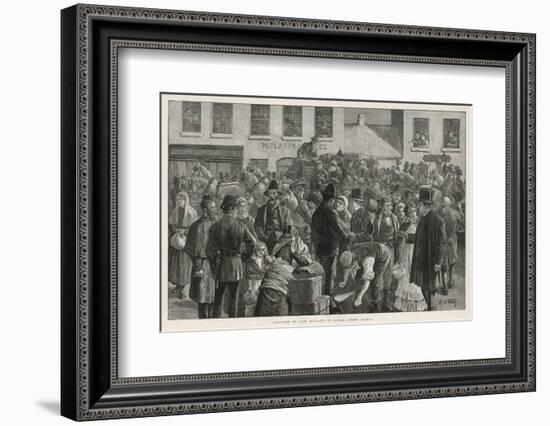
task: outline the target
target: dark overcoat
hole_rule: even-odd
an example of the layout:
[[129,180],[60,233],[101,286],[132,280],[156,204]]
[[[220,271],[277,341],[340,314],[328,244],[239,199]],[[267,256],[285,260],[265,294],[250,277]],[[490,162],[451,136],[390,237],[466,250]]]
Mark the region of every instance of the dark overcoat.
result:
[[251,255],[255,245],[255,240],[247,226],[237,218],[225,214],[220,220],[213,224],[210,228],[209,236],[206,249],[206,253],[209,260],[211,268],[215,274],[216,280],[223,282],[232,282],[239,281],[243,276],[243,267],[241,255],[248,257]]
[[291,213],[289,209],[279,204],[275,207],[276,211],[275,213],[279,222],[279,227],[276,229],[271,229],[273,224],[267,223],[268,221],[267,214],[268,204],[265,204],[258,210],[254,224],[254,229],[258,239],[266,243],[268,250],[271,250],[288,226],[293,224]]
[[312,239],[315,245],[317,255],[323,257],[330,257],[338,255],[340,244],[345,243],[349,238],[348,234],[343,230],[339,222],[335,211],[329,205],[327,201],[323,201],[316,210],[312,217]]
[[446,247],[446,241],[445,224],[442,218],[434,211],[430,211],[425,215],[420,217],[414,238],[414,247],[411,265],[410,281],[425,289],[432,291],[436,289],[435,285],[436,273],[434,270],[434,265],[441,265],[444,259]]

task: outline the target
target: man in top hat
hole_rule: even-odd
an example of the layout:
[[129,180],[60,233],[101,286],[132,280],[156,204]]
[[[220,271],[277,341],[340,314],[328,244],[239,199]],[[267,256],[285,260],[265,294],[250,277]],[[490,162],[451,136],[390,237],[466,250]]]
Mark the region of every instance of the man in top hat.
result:
[[268,199],[265,205],[259,208],[255,219],[254,228],[259,239],[265,243],[270,253],[283,234],[284,229],[293,224],[290,211],[288,208],[280,205],[279,198],[281,192],[276,181],[272,180],[264,194]]
[[390,300],[390,293],[392,282],[392,269],[394,262],[399,263],[399,256],[401,249],[399,244],[405,244],[399,237],[399,222],[396,216],[392,212],[393,206],[391,197],[384,196],[382,199],[382,206],[373,224],[374,231],[373,234],[373,240],[385,245],[389,250],[390,258],[388,263],[389,267],[385,270],[383,280],[383,288],[378,288],[376,294],[377,298],[374,302],[380,306],[383,311],[388,311],[393,302]]
[[323,294],[327,295],[331,295],[333,288],[334,277],[336,270],[336,259],[339,252],[340,244],[349,240],[350,236],[342,228],[338,220],[336,212],[332,209],[336,193],[334,185],[328,184],[323,192],[323,200],[312,216],[312,239],[315,246],[315,252],[324,270],[324,277]]
[[362,196],[362,192],[360,188],[353,188],[351,194],[350,198],[354,211],[350,220],[350,230],[352,234],[357,242],[372,241],[372,235],[374,231],[370,213],[364,206],[364,200]]
[[221,317],[224,292],[229,289],[229,317],[237,317],[237,293],[239,281],[243,276],[243,263],[240,255],[247,257],[251,255],[256,242],[246,225],[238,219],[238,208],[237,197],[230,195],[226,195],[221,206],[224,216],[210,227],[209,237],[206,248],[206,254],[210,264],[211,270],[215,272],[215,276],[217,283],[214,298],[213,316],[217,318]]
[[415,244],[412,257],[411,266],[410,281],[421,287],[425,299],[428,306],[428,310],[432,310],[431,297],[437,289],[436,284],[437,276],[441,277],[441,268],[444,258],[447,244],[446,239],[445,222],[439,215],[434,212],[432,207],[433,201],[433,190],[429,188],[421,188],[419,192],[419,199],[420,205],[418,222],[414,240]]

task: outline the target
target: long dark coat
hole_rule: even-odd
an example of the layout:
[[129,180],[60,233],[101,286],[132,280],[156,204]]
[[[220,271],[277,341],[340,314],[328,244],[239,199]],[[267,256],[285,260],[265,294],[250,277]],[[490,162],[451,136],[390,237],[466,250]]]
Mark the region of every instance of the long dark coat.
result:
[[315,245],[317,255],[323,257],[329,257],[338,255],[340,245],[346,242],[349,238],[348,234],[343,230],[339,222],[335,211],[329,206],[327,201],[323,201],[316,210],[312,217],[312,239]]
[[426,215],[420,217],[414,238],[415,242],[413,253],[411,266],[410,281],[425,289],[432,291],[436,290],[435,285],[436,273],[434,270],[434,265],[441,265],[444,259],[446,247],[446,241],[445,224],[442,218],[433,211],[429,211]]
[[[255,240],[245,224],[237,218],[234,218],[229,215],[224,215],[222,218],[211,226],[206,249],[206,253],[209,260],[211,268],[215,274],[216,280],[223,282],[232,282],[239,281],[243,276],[243,267],[241,256],[249,257],[252,253],[255,244]],[[241,252],[241,246],[244,242],[244,252]]]
[[[206,251],[207,243],[210,229],[213,222],[209,217],[202,216],[189,227],[186,243],[184,250],[192,260],[191,284],[189,293],[189,297],[197,303],[213,303],[215,290],[215,278],[210,268],[210,264],[207,258]],[[202,271],[204,276],[200,277],[196,276],[198,271]]]

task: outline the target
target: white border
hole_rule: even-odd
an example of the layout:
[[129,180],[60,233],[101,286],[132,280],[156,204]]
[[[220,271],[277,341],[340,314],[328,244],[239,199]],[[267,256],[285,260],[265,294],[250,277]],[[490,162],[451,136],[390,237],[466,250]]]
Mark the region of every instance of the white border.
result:
[[[506,204],[505,181],[505,72],[501,68],[338,60],[137,49],[120,49],[119,54],[119,229],[118,333],[119,377],[130,377],[266,370],[494,358],[505,357],[505,288],[505,218]],[[473,242],[473,321],[461,321],[328,327],[304,327],[175,333],[160,333],[159,278],[160,213],[159,208],[159,92],[239,94],[249,96],[348,99],[377,99],[474,105],[476,119],[472,121],[473,142],[470,154],[475,158],[467,180],[473,180],[474,219],[471,230]]]

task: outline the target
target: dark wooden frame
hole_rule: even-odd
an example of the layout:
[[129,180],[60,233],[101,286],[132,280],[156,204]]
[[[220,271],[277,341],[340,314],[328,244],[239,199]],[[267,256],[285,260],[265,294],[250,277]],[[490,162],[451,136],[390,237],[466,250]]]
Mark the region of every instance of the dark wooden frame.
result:
[[[77,5],[61,11],[62,41],[62,110],[61,129],[62,190],[61,381],[61,414],[79,420],[283,407],[525,391],[535,391],[535,35],[528,34],[298,19],[84,5]],[[505,358],[372,366],[328,367],[314,369],[212,374],[208,375],[119,378],[117,371],[117,192],[117,148],[116,144],[117,90],[117,50],[122,47],[178,49],[368,60],[492,66],[506,69],[506,196],[506,323],[506,354]]]

